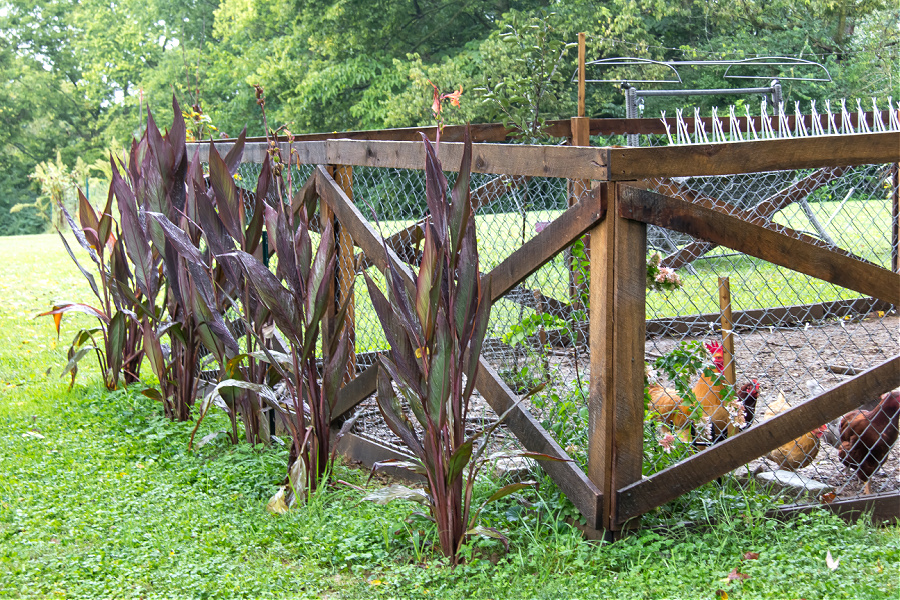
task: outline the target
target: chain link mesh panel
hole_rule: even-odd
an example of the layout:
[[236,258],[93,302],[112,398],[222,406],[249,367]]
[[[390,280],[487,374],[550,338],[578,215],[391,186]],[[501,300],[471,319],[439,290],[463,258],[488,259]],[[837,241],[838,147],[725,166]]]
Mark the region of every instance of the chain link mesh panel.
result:
[[[730,434],[767,419],[866,368],[898,353],[898,318],[894,308],[817,279],[679,233],[652,226],[648,228],[648,263],[656,253],[662,267],[678,274],[684,285],[671,291],[648,291],[646,355],[651,384],[659,384],[660,395],[650,388],[644,445],[644,476],[650,476]],[[589,363],[587,343],[587,259],[581,240],[536,271],[493,306],[484,354],[513,390],[521,395],[543,383],[544,389],[527,402],[530,409],[573,458],[586,469]],[[654,191],[711,206],[814,244],[847,253],[889,269],[897,249],[891,240],[891,196],[897,189],[888,164],[710,177],[655,180]],[[785,503],[852,497],[862,492],[862,483],[854,474],[853,459],[839,456],[840,435],[838,422],[803,436],[721,480],[724,490],[752,489]],[[560,179],[473,174],[471,183],[482,272],[488,272],[567,208],[569,182]],[[352,200],[403,260],[416,265],[422,231],[415,225],[426,214],[424,172],[417,170],[358,167],[352,169]],[[682,395],[663,368],[677,359],[699,361],[715,375],[714,359],[700,343],[721,340],[719,278],[728,278],[733,316],[734,362],[739,403],[724,402],[725,417]],[[386,342],[361,278],[355,285],[355,340],[358,368],[373,364],[377,351],[386,349]],[[354,432],[403,449],[383,422],[373,398],[363,404]],[[874,491],[900,490],[900,450],[893,448],[871,478]],[[354,262],[342,261],[345,279],[364,270],[383,288],[383,275],[366,263],[356,247]],[[657,511],[660,517],[685,517],[696,504],[689,494]],[[471,417],[473,427],[496,416],[476,394]],[[244,164],[238,171],[248,189],[254,187],[259,166]],[[497,448],[517,442],[501,428],[495,443]],[[624,144],[624,137],[593,139],[592,144]],[[296,173],[299,187],[314,167],[305,165]],[[696,388],[700,373],[685,378],[684,389]],[[667,143],[665,135],[642,140],[653,145]],[[683,403],[693,410],[664,410]],[[456,173],[446,174],[452,186]]]
[[[648,359],[663,367],[668,357],[691,351],[715,372],[712,356],[695,342],[721,340],[719,278],[728,278],[734,323],[734,362],[740,403],[717,411],[723,395],[698,385],[699,374],[689,379],[698,400],[672,401],[688,395],[660,372],[652,372],[645,449],[645,476],[657,472],[713,442],[720,423],[731,424],[732,432],[769,419],[845,379],[898,353],[898,319],[893,307],[823,281],[671,231],[650,226],[648,233],[648,252],[660,254],[662,266],[676,270],[684,285],[675,291],[647,293]],[[849,254],[889,269],[897,249],[891,242],[891,196],[897,192],[890,165],[868,165],[857,167],[763,173],[747,175],[656,180],[655,191],[695,202],[701,202],[819,246]],[[810,432],[754,461],[725,484],[747,481],[788,503],[857,496],[862,486],[849,457],[842,460],[840,420]],[[900,490],[900,461],[895,447],[872,477],[874,492]],[[860,403],[877,404],[879,398],[860,398]],[[751,392],[753,380],[758,383],[759,393]],[[673,406],[696,407],[693,413]],[[755,404],[755,410],[741,410]]]

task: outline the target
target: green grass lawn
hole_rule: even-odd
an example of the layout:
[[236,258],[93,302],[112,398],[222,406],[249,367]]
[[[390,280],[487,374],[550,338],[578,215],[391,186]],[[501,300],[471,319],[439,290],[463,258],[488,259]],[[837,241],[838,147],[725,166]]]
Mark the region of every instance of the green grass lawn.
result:
[[[715,598],[717,589],[726,591],[729,598],[897,598],[900,567],[900,527],[874,528],[861,521],[853,526],[820,512],[784,523],[764,518],[754,504],[741,511],[722,511],[733,503],[714,491],[703,501],[707,512],[719,521],[714,527],[635,533],[611,545],[587,542],[560,518],[568,509],[551,482],[490,507],[484,523],[509,532],[511,545],[508,554],[497,541],[475,540],[466,550],[470,560],[456,571],[447,567],[434,551],[435,534],[429,523],[413,515],[417,507],[399,502],[385,507],[361,501],[362,493],[341,483],[320,492],[306,506],[276,518],[263,508],[284,474],[285,451],[229,445],[222,435],[196,452],[186,450],[191,424],[173,424],[162,419],[160,407],[134,389],[105,392],[94,369],[83,369],[73,391],[59,378],[68,342],[82,317],[64,320],[62,340],[57,346],[51,320],[30,318],[57,298],[88,300],[87,288],[54,235],[0,239],[0,391],[0,597],[24,598]],[[358,469],[339,466],[333,477],[358,486],[375,486]],[[200,436],[226,428],[225,416],[215,413],[203,424]],[[487,479],[478,486],[477,497],[484,499],[499,483]],[[841,560],[835,572],[825,565],[828,551]],[[726,578],[735,568],[750,578],[732,581]],[[746,552],[760,553],[757,560],[742,560]]]

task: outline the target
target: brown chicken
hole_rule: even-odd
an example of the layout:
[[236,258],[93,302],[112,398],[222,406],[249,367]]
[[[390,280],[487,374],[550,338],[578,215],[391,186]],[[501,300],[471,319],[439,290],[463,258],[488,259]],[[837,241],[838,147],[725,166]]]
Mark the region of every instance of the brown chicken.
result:
[[[779,447],[767,454],[765,458],[777,464],[779,468],[795,471],[811,464],[819,452],[820,440],[827,429],[826,424]],[[781,392],[778,399],[770,403],[764,415],[765,420],[770,419],[790,408]]]
[[[729,412],[724,401],[727,386],[723,383],[717,384],[706,374],[701,374],[697,383],[693,386],[692,390],[702,410],[702,416],[710,421],[713,444],[726,437],[729,426],[734,424],[735,420],[743,421],[748,407],[752,403],[750,417],[755,409],[756,399],[760,389],[756,380],[744,385],[738,393],[738,401],[752,397],[752,402],[747,402],[740,417],[733,417]],[[649,386],[650,408],[664,422],[670,425],[683,441],[691,441],[693,434],[691,430],[691,405],[680,397],[676,390],[655,384]],[[712,357],[715,370],[719,375],[723,372],[724,350],[718,341],[705,344]]]
[[871,485],[870,478],[884,462],[893,445],[898,440],[898,420],[900,420],[900,389],[881,395],[881,400],[874,410],[856,410],[846,414],[841,420],[840,427],[841,445],[839,451],[839,457],[844,466],[865,483],[864,494],[871,494]]

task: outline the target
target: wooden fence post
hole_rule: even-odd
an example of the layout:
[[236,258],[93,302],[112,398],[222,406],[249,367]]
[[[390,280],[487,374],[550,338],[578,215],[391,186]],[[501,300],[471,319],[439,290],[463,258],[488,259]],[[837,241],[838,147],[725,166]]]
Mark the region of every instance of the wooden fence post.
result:
[[[354,246],[351,236],[340,224],[335,218],[334,214],[323,201],[321,207],[323,222],[329,218],[334,222],[335,246],[337,254],[337,262],[335,272],[335,302],[328,312],[329,318],[325,321],[327,328],[336,326],[331,319],[346,297],[351,296],[350,303],[345,319],[345,324],[349,331],[350,353],[344,383],[349,382],[356,374],[355,333],[355,299],[352,287],[355,275]],[[339,164],[328,169],[338,185],[348,198],[353,199],[353,167]]]
[[[572,254],[571,249],[567,253],[570,276],[570,304],[577,310],[583,310],[583,298],[587,296],[589,266],[585,269]],[[572,136],[569,140],[569,145],[576,146],[590,146],[590,119],[583,116],[571,117],[571,128]],[[591,190],[591,180],[573,180],[568,180],[568,207],[572,206],[578,202],[582,195]],[[582,237],[584,244],[584,255],[590,258],[590,234],[586,234]]]
[[617,504],[617,490],[641,480],[643,455],[645,307],[646,291],[646,224],[622,218],[619,213],[618,183],[609,182],[601,185],[609,206],[605,219],[592,231],[590,295],[590,332],[589,337],[591,357],[589,412],[588,475],[592,482],[601,489],[603,496],[602,527],[608,531],[619,529],[616,516]]
[[892,237],[891,238],[891,270],[894,272],[900,272],[900,260],[898,260],[898,253],[900,253],[900,163],[894,163],[891,168],[892,174],[891,181],[892,185],[891,200],[892,213],[891,222]]

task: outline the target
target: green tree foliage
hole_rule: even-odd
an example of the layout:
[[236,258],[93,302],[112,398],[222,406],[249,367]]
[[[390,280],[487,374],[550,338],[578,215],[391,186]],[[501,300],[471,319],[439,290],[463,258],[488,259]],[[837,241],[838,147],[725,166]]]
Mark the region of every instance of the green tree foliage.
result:
[[[32,231],[42,226],[32,210],[9,215],[11,205],[34,203],[39,189],[27,178],[37,164],[60,156],[70,169],[79,155],[89,163],[106,155],[110,147],[128,147],[132,135],[141,132],[148,107],[165,111],[174,92],[183,107],[200,106],[222,134],[234,135],[246,126],[251,136],[264,133],[252,85],[265,87],[269,122],[300,132],[407,126],[432,123],[430,80],[444,92],[463,86],[462,106],[449,108],[444,115],[446,123],[506,120],[566,118],[574,113],[575,51],[560,52],[586,31],[588,58],[631,56],[659,59],[717,59],[786,54],[824,63],[834,78],[833,84],[784,81],[786,97],[792,100],[900,96],[896,67],[900,59],[900,8],[888,0],[735,0],[731,2],[640,0],[372,0],[79,0],[0,0],[0,233]],[[612,85],[593,85],[588,88],[587,106],[590,116],[623,116],[622,93]],[[648,114],[685,105],[724,106],[736,98],[707,96],[688,99],[655,99],[647,105]],[[685,86],[727,87],[722,70],[685,71]],[[635,73],[607,69],[604,78],[635,77]]]

